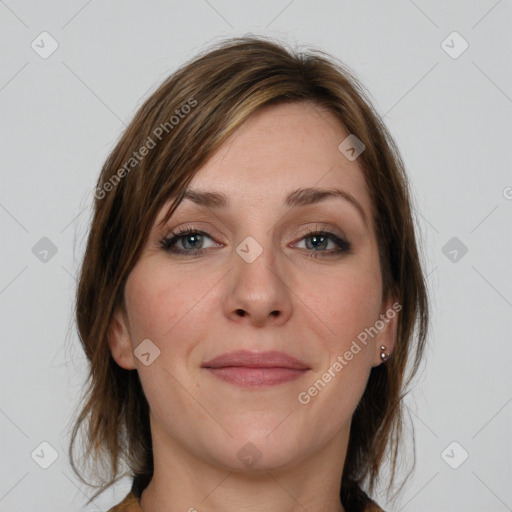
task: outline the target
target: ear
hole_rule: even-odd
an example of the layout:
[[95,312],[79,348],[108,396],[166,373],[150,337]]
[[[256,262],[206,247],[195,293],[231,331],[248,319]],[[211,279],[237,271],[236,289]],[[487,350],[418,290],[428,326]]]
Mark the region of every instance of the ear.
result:
[[[375,324],[378,332],[374,339],[374,362],[373,366],[377,366],[384,363],[387,359],[382,357],[382,354],[392,356],[395,347],[398,321],[399,316],[402,306],[392,295],[389,300],[383,301],[383,305],[379,317]],[[385,349],[380,349],[383,345]]]
[[136,367],[132,345],[128,325],[127,317],[126,313],[122,307],[118,307],[114,312],[109,327],[108,338],[110,349],[112,356],[119,366],[125,369],[130,370],[135,369]]

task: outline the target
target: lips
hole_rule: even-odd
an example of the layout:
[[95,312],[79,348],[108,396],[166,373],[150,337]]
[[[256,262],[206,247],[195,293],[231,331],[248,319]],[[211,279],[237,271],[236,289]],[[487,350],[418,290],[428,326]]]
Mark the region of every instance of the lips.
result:
[[223,354],[203,363],[202,367],[209,371],[214,376],[230,383],[244,387],[256,387],[271,386],[291,381],[303,376],[310,368],[307,364],[285,353],[276,351],[259,352],[253,352],[241,350]]

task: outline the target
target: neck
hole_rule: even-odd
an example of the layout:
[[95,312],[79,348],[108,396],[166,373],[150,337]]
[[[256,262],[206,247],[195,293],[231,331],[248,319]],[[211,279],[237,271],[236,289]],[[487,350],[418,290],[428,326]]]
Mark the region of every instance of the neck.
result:
[[180,453],[179,448],[168,452],[161,450],[154,453],[154,473],[151,481],[142,493],[140,503],[144,512],[184,511],[191,512],[240,512],[262,510],[269,512],[344,512],[340,499],[340,488],[343,463],[346,452],[346,436],[339,437],[323,451],[304,460],[299,464],[286,469],[265,469],[248,472],[233,471],[219,466],[209,465]]

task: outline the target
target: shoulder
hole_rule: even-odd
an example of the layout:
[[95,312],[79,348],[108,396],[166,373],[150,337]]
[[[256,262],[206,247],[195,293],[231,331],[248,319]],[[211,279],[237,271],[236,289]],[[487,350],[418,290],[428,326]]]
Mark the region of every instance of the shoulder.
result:
[[372,500],[360,486],[358,483],[349,480],[342,483],[341,496],[341,500],[345,509],[354,512],[385,512],[376,502]]
[[139,502],[136,496],[131,492],[119,503],[119,504],[108,510],[108,512],[142,512]]
[[[119,503],[119,504],[108,510],[108,512],[142,512],[139,502],[136,496],[131,492]],[[371,501],[364,507],[364,512],[384,512],[375,502]]]
[[374,501],[370,500],[367,504],[364,509],[364,512],[384,512],[383,509],[378,506]]

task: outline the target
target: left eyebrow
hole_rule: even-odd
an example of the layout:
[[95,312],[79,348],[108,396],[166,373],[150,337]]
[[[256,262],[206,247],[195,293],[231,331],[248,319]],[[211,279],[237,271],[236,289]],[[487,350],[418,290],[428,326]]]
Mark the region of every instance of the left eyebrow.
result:
[[368,224],[366,215],[363,207],[356,199],[353,195],[340,189],[301,188],[294,191],[287,196],[285,204],[290,207],[296,207],[305,206],[317,203],[330,198],[337,198],[345,200],[355,207],[363,219],[366,225]]
[[[337,188],[331,189],[313,188],[310,187],[306,188],[300,188],[290,193],[285,200],[285,205],[292,208],[311,205],[332,198],[337,198],[345,200],[355,207],[363,219],[366,225],[368,225],[367,217],[363,207],[352,194]],[[183,200],[187,199],[197,204],[211,208],[226,208],[229,204],[229,199],[225,194],[217,192],[211,192],[188,189],[184,193]]]

